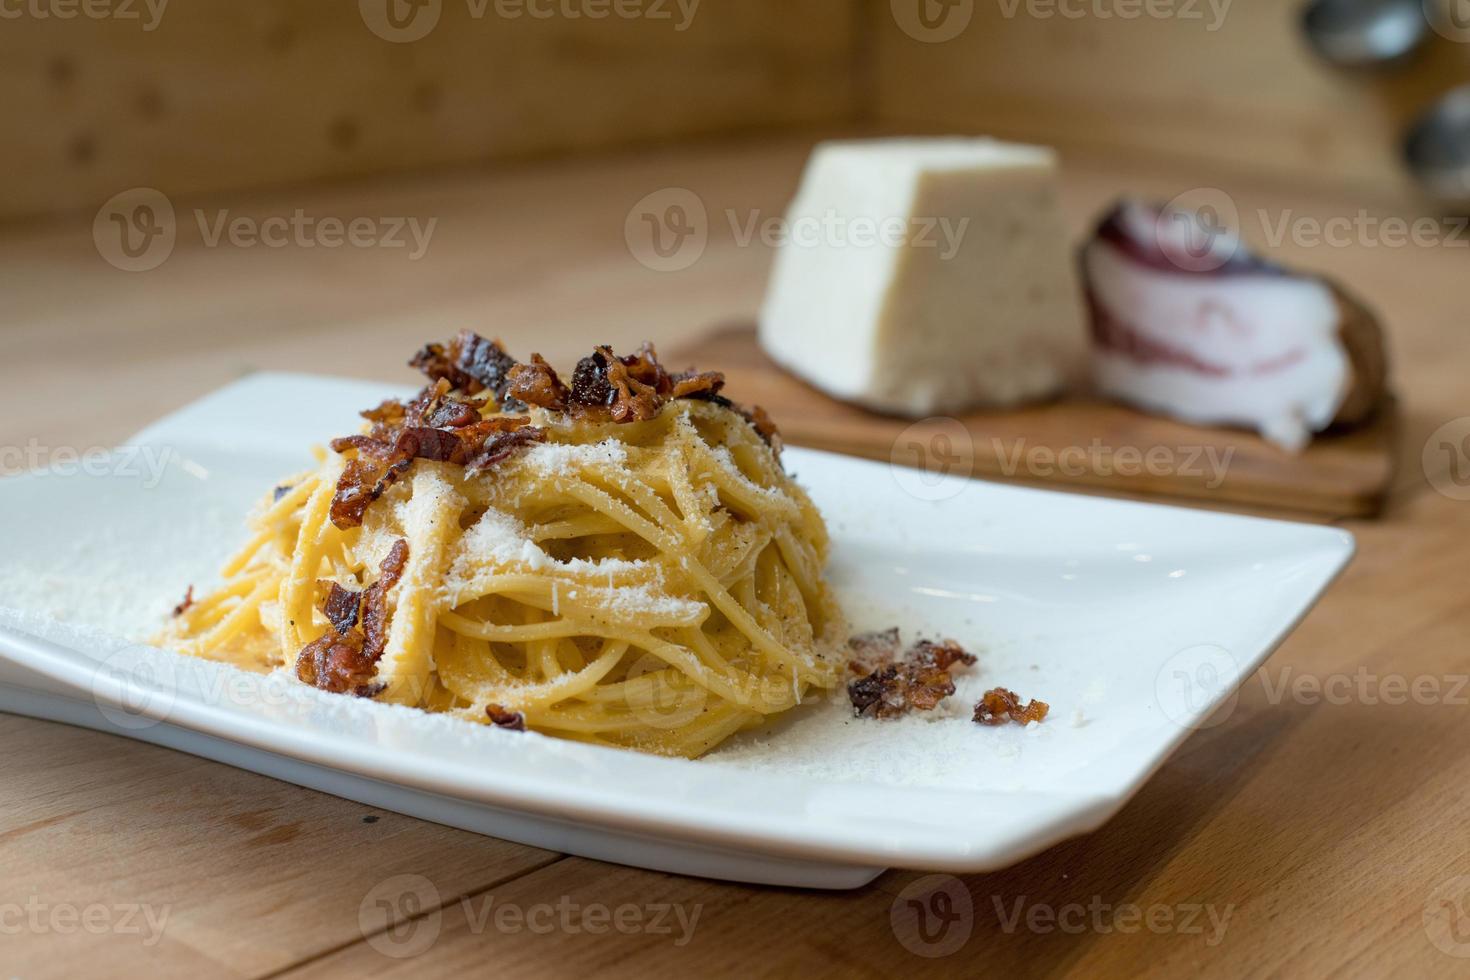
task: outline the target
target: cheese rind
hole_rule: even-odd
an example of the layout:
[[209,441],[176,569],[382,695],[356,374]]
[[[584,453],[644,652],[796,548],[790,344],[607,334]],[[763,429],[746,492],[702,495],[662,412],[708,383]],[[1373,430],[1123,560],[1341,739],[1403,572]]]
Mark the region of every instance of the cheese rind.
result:
[[1086,338],[1078,281],[1055,194],[1056,160],[1051,150],[978,138],[831,142],[816,149],[787,219],[788,239],[780,246],[760,326],[762,347],[780,364],[829,394],[885,412],[916,417],[980,407],[1004,407],[1053,395],[1075,377],[1085,358]]

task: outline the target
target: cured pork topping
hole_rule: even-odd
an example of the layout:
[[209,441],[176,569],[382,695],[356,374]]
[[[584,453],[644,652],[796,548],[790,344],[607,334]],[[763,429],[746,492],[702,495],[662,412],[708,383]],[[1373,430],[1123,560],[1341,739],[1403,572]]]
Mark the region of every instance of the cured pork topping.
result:
[[974,722],[985,725],[998,726],[1010,721],[1023,725],[1033,721],[1042,722],[1049,712],[1049,704],[1032,699],[1023,708],[1019,696],[1009,689],[998,687],[986,692],[975,706],[973,717]]
[[724,384],[723,375],[714,372],[669,374],[659,362],[652,346],[645,343],[636,354],[620,357],[603,345],[577,364],[569,387],[538,353],[527,363],[518,363],[497,343],[465,330],[449,345],[429,344],[410,360],[431,382],[409,403],[391,399],[361,414],[370,424],[367,433],[338,438],[330,444],[335,451],[350,456],[338,481],[330,511],[332,523],[343,530],[360,526],[367,508],[405,475],[416,458],[464,466],[472,474],[487,470],[531,444],[545,440],[546,432],[521,413],[531,406],[586,419],[624,423],[653,419],[670,400],[685,398],[711,401],[740,413],[778,453],[780,436],[764,410],[746,411],[719,394]]
[[1386,361],[1382,332],[1371,312],[1339,286],[1319,276],[1290,270],[1248,252],[1235,234],[1204,214],[1126,200],[1107,214],[1081,253],[1094,340],[1094,374],[1099,390],[1113,398],[1194,424],[1224,424],[1252,428],[1289,451],[1301,450],[1314,434],[1332,426],[1358,423],[1371,416],[1386,396]]
[[487,706],[487,715],[492,726],[506,730],[524,732],[526,728],[524,713],[509,710],[498,704],[491,704]]
[[321,608],[332,626],[322,637],[302,649],[297,659],[297,676],[304,683],[332,693],[352,693],[361,697],[374,697],[382,688],[372,682],[386,645],[388,620],[387,595],[400,579],[408,558],[408,543],[400,538],[380,564],[378,581],[360,592],[349,590],[333,582]]
[[918,640],[900,658],[901,638],[898,628],[885,631],[861,634],[852,638],[849,645],[855,657],[848,666],[859,678],[848,685],[848,693],[856,717],[894,718],[907,714],[911,710],[931,710],[956,690],[950,671],[957,664],[972,666],[977,659],[951,640],[938,643],[926,640]]
[[417,368],[433,381],[446,380],[452,387],[470,396],[486,390],[493,392],[497,400],[503,400],[509,383],[509,375],[516,362],[497,342],[488,340],[469,330],[464,330],[447,346],[436,344],[426,345],[410,362],[410,366]]
[[340,477],[331,507],[331,522],[343,529],[360,526],[366,509],[406,473],[415,458],[464,465],[471,473],[481,471],[509,457],[519,447],[545,439],[544,431],[529,424],[529,418],[499,414],[483,416],[479,407],[454,396],[448,378],[441,378],[425,388],[409,404],[390,400],[361,414],[372,424],[368,433],[334,439],[330,447],[340,453],[354,453]]
[[332,501],[331,522],[343,529],[362,526],[365,511],[407,473],[414,460],[431,460],[465,467],[473,475],[511,457],[519,449],[544,440],[546,434],[521,413],[531,406],[600,422],[647,422],[674,398],[699,398],[739,412],[778,454],[781,446],[776,428],[763,410],[746,411],[719,394],[726,377],[715,372],[669,374],[649,343],[624,358],[601,346],[577,363],[568,387],[540,354],[532,354],[530,363],[518,363],[499,343],[464,330],[449,345],[429,344],[408,362],[428,376],[429,384],[411,401],[390,400],[361,414],[370,424],[368,432],[332,440],[332,450],[349,455]]
[[533,355],[531,363],[516,366],[512,371],[508,395],[527,404],[576,416],[623,423],[648,420],[656,417],[665,403],[678,398],[717,399],[724,382],[723,375],[715,372],[671,374],[659,363],[653,346],[646,343],[635,354],[619,357],[607,346],[600,346],[576,364],[569,387],[539,354]]

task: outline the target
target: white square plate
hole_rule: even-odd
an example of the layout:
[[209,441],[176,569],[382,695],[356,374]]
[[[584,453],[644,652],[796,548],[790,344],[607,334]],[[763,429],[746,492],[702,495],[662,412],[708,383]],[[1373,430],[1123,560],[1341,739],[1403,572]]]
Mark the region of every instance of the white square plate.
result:
[[[1349,560],[1354,542],[1345,531],[963,481],[937,488],[916,485],[916,472],[792,447],[785,464],[812,493],[834,534],[831,580],[856,629],[901,625],[906,635],[952,636],[981,657],[941,711],[891,722],[853,719],[843,696],[803,707],[768,731],[741,736],[702,761],[670,760],[480,727],[411,710],[335,696],[141,645],[190,581],[206,588],[219,564],[243,539],[245,513],[277,480],[310,465],[309,446],[357,428],[356,412],[393,393],[365,383],[290,375],[258,375],[241,381],[149,428],[106,460],[53,453],[53,471],[0,481],[0,600],[15,608],[0,610],[0,709],[118,732],[379,806],[483,833],[611,861],[736,880],[820,887],[853,887],[891,866],[960,872],[994,870],[1104,823],[1270,654]],[[1027,728],[975,726],[967,714],[981,692],[999,684],[1051,703],[1050,719]]]

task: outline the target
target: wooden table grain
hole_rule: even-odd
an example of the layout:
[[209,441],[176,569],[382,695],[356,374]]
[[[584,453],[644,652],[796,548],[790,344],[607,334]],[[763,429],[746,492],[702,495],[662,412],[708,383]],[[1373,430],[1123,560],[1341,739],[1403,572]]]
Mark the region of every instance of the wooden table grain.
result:
[[[724,884],[623,868],[454,831],[124,739],[0,715],[0,976],[436,976],[474,971],[515,976],[883,975],[1141,976],[1463,976],[1470,968],[1470,835],[1466,828],[1470,501],[1463,474],[1470,402],[1463,291],[1465,242],[1313,244],[1310,222],[1358,214],[1364,203],[1157,162],[1068,157],[1064,204],[1077,232],[1121,189],[1166,197],[1200,185],[1227,190],[1253,240],[1287,227],[1278,255],[1351,281],[1388,319],[1405,427],[1399,475],[1382,519],[1347,523],[1361,544],[1358,559],[1216,726],[1197,733],[1109,825],[1003,872],[937,882],[970,911],[930,922],[924,941],[907,900],[925,874],[894,870],[857,892],[825,893]],[[779,217],[809,144],[794,137],[391,182],[266,193],[228,201],[175,199],[176,245],[152,272],[124,272],[99,257],[90,216],[0,233],[0,464],[117,443],[150,419],[250,370],[294,369],[406,382],[400,362],[418,342],[469,326],[562,360],[597,342],[678,344],[757,310],[770,257],[760,239],[741,241],[749,222]],[[204,238],[221,215],[248,228],[298,210],[314,218],[437,221],[421,258],[384,244],[329,247],[309,236],[280,248]],[[641,201],[675,187],[694,192],[710,233],[662,272],[624,237]]]

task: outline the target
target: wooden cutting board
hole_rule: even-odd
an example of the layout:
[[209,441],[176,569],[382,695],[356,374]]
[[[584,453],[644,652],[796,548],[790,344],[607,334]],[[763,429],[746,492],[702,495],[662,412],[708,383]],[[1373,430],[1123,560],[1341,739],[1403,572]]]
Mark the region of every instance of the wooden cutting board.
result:
[[777,367],[759,348],[753,326],[736,324],[663,358],[671,366],[695,365],[727,374],[727,391],[739,402],[762,405],[771,415],[788,443],[850,454],[930,470],[928,478],[972,476],[1047,485],[1070,485],[1119,492],[1302,511],[1329,517],[1371,516],[1380,511],[1395,472],[1397,411],[1389,404],[1371,424],[1350,432],[1320,437],[1300,455],[1288,454],[1249,432],[1193,427],[1084,396],[1018,410],[912,421],[875,414],[830,398]]

